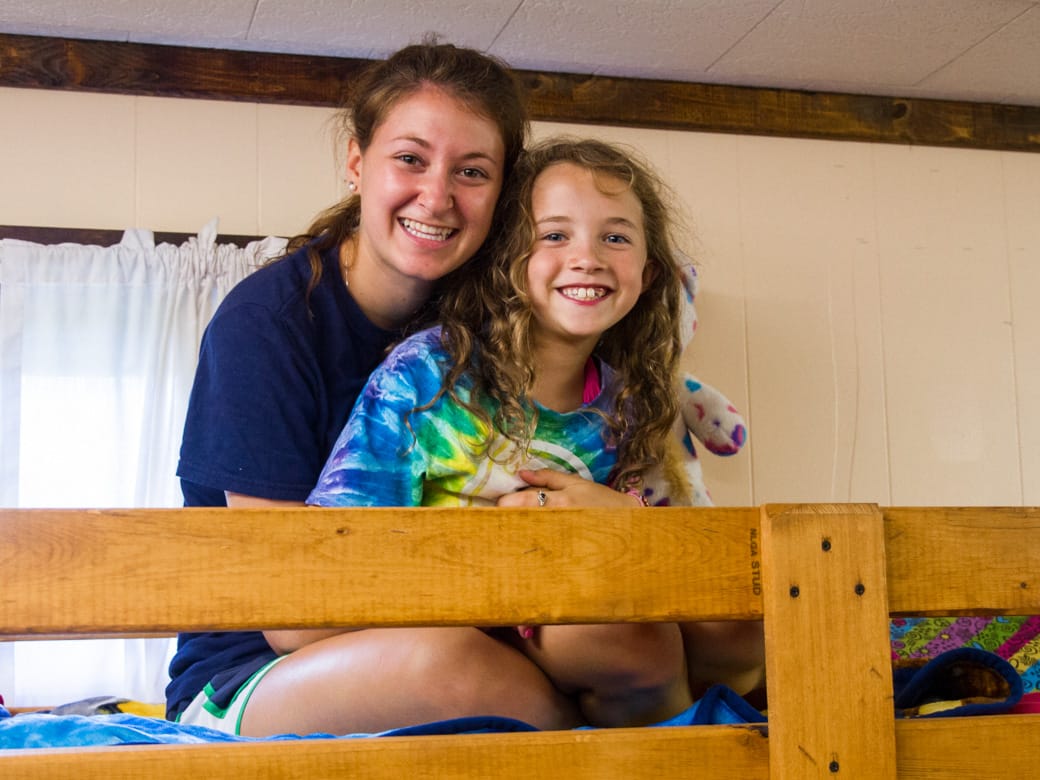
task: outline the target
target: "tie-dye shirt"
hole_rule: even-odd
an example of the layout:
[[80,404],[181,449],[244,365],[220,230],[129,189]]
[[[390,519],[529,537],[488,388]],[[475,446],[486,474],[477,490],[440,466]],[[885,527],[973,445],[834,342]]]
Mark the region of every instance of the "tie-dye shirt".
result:
[[[370,377],[307,502],[322,506],[448,506],[493,505],[502,494],[529,487],[516,473],[521,469],[551,468],[605,484],[616,464],[616,449],[605,442],[608,426],[597,411],[612,411],[614,372],[601,364],[602,389],[593,401],[570,413],[559,413],[539,406],[538,423],[526,457],[520,458],[515,444],[498,435],[485,456],[474,457],[475,446],[485,441],[488,426],[445,394],[429,409],[412,411],[431,400],[439,392],[450,358],[441,346],[439,327],[419,333],[402,342]],[[464,381],[458,395],[469,400],[469,389]]]

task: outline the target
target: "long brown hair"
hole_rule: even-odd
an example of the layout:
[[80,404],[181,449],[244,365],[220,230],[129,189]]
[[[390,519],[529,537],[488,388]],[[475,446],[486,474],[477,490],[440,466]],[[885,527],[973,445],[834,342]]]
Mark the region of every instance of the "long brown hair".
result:
[[[519,84],[503,61],[475,50],[428,39],[422,43],[408,46],[398,51],[387,60],[374,63],[365,70],[351,90],[346,104],[339,116],[343,135],[356,141],[363,153],[369,146],[376,131],[399,102],[427,86],[434,86],[454,96],[476,114],[493,122],[499,130],[504,144],[504,177],[507,182],[528,138],[529,120]],[[311,271],[308,294],[318,285],[322,272],[321,253],[341,244],[356,232],[360,223],[360,196],[350,194],[344,200],[318,215],[304,233],[294,237],[289,243],[289,252],[307,244]],[[498,231],[497,215],[492,229]]]
[[[648,469],[667,460],[672,426],[678,412],[674,383],[683,347],[680,330],[681,279],[675,235],[677,227],[664,185],[649,166],[627,151],[600,141],[559,138],[537,144],[525,154],[502,201],[509,228],[495,239],[491,248],[441,300],[442,341],[451,358],[443,390],[499,433],[525,449],[537,419],[530,397],[535,377],[531,331],[532,309],[527,290],[527,266],[536,236],[531,204],[535,180],[547,167],[566,162],[623,183],[633,191],[642,206],[651,281],[631,311],[602,336],[594,352],[616,371],[618,382],[617,402],[607,421],[619,460],[611,483],[624,490],[639,483]],[[462,400],[454,390],[463,377],[472,381],[472,400]],[[493,400],[491,416],[476,403],[482,395]]]

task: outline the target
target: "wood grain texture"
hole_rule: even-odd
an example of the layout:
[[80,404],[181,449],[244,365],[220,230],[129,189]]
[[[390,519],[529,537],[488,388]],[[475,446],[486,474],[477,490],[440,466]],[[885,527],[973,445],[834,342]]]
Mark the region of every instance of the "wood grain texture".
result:
[[766,675],[769,697],[771,779],[776,780],[816,778],[896,778],[892,671],[889,645],[883,521],[879,509],[865,505],[764,506],[762,524],[766,620]]
[[756,727],[701,726],[676,728],[379,738],[274,743],[173,746],[122,746],[74,753],[69,751],[4,751],[0,758],[0,772],[6,780],[74,777],[80,780],[133,780],[213,776],[213,767],[220,766],[220,777],[279,778],[307,780],[314,778],[351,777],[428,780],[486,778],[554,778],[598,780],[605,778],[657,779],[707,776],[737,780],[766,780],[769,776],[766,738]]
[[51,37],[0,34],[0,85],[9,87],[50,88],[170,97],[203,98],[308,105],[340,105],[344,96],[344,89],[369,61],[358,59],[266,53]]
[[967,612],[1040,605],[1011,594],[1017,577],[1034,594],[1040,536],[1040,508],[908,508],[823,504],[744,508],[628,510],[226,510],[0,510],[0,634],[78,634],[132,627],[306,625],[362,620],[369,624],[520,622],[559,619],[613,620],[765,615],[769,726],[719,726],[194,745],[0,751],[0,777],[153,778],[209,777],[218,765],[221,776],[261,778],[356,776],[379,778],[559,777],[564,778],[868,778],[997,780],[1033,776],[1040,761],[1040,719],[1033,715],[895,720],[893,710],[886,595],[911,612],[941,604]]
[[524,81],[528,86],[533,114],[537,119],[679,130],[977,148],[1040,151],[1040,109],[990,104],[816,92],[558,74],[526,74]]
[[[63,243],[74,243],[86,245],[109,246],[119,244],[125,231],[112,229],[68,228],[59,227],[0,225],[0,239],[14,239],[49,245]],[[181,232],[153,231],[155,244],[168,243],[179,245],[197,235]],[[216,238],[217,244],[228,243],[244,246],[252,241],[260,240],[263,236],[232,234],[219,234]]]
[[601,510],[592,518],[583,510],[418,509],[299,509],[283,510],[172,509],[168,510],[0,510],[0,568],[6,581],[0,592],[0,634],[135,633],[351,625],[498,625],[761,617],[761,602],[753,576],[751,543],[758,531],[756,509]]
[[997,508],[968,507],[904,508],[884,508],[889,607],[893,614],[936,615],[980,614],[985,615],[1040,615],[1040,508],[1017,507]]
[[[529,92],[532,115],[536,120],[698,131],[1028,151],[1040,151],[1040,107],[770,89],[518,70],[517,75]],[[94,91],[156,96],[205,98],[337,107],[367,60],[0,34],[0,86]]]
[[997,715],[954,718],[939,718],[896,721],[895,728],[900,780],[949,780],[956,777],[965,780],[1000,780],[1035,777],[1040,760],[1040,718],[1036,715]]

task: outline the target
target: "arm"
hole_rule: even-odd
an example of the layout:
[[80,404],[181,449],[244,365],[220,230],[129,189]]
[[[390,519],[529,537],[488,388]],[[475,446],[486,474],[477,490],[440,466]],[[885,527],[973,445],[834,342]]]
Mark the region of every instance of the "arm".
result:
[[[421,478],[414,475],[420,448],[410,447],[411,457],[395,457],[396,453],[403,451],[402,442],[411,440],[401,412],[410,410],[415,404],[415,396],[390,385],[399,384],[402,373],[386,370],[381,367],[372,374],[333,449],[307,504],[329,507],[374,506],[411,505],[417,505],[421,497]],[[264,631],[264,637],[276,653],[282,655],[329,637],[358,630],[350,627],[325,629]],[[304,503],[272,501],[229,493],[228,501],[240,506],[300,506]]]
[[[283,655],[312,643],[353,629],[314,629],[312,630],[272,630],[263,632],[264,638],[277,654]],[[286,501],[256,497],[225,491],[228,507],[235,508],[251,508],[302,507],[307,505],[303,502]]]
[[455,435],[453,431],[445,432],[440,419],[442,402],[421,411],[413,411],[437,396],[442,380],[437,331],[431,330],[414,334],[399,344],[371,374],[329,456],[307,503],[320,506],[408,507],[423,505],[425,481],[437,458],[433,450],[444,445],[446,438]]
[[409,414],[418,403],[422,375],[409,360],[396,351],[372,373],[334,446],[308,499],[307,504],[329,507],[417,506],[421,504],[426,459],[424,449],[413,439],[413,431],[420,423],[418,414]]
[[343,628],[296,630],[271,630],[263,632],[264,638],[275,652],[279,655],[284,655],[321,640],[341,634],[350,633],[359,629],[346,627]]
[[186,417],[177,476],[213,492],[300,503],[306,497],[327,453],[314,446],[324,435],[318,403],[320,377],[310,346],[294,337],[281,320],[259,305],[233,303],[219,311],[205,333]]
[[229,491],[225,491],[225,495],[228,507],[239,508],[253,508],[302,507],[306,505],[304,501],[295,501],[272,499],[246,495]]

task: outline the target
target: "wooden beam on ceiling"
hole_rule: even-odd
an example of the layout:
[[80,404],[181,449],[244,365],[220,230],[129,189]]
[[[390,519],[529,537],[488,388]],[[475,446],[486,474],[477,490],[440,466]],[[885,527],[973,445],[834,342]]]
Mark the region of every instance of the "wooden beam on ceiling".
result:
[[[803,91],[516,70],[527,89],[533,120],[692,131],[1035,152],[1040,151],[1040,107]],[[370,62],[364,59],[195,48],[190,47],[0,34],[0,86],[334,107],[340,105],[353,78]]]

